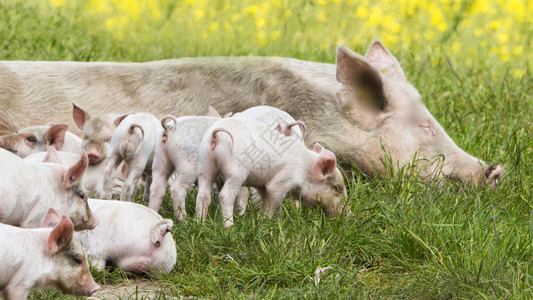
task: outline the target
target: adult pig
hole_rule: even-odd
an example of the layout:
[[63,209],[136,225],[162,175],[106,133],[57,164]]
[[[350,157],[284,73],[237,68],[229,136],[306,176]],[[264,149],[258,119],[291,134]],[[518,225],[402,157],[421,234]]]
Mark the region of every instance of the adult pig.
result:
[[81,180],[87,166],[87,157],[84,151],[76,162],[67,168],[59,164],[53,163],[29,163],[12,153],[0,148],[0,164],[4,170],[0,174],[0,223],[23,227],[38,227],[45,216],[49,208],[54,208],[69,217],[72,221],[76,230],[91,229],[97,225],[98,221],[92,214],[88,206],[86,197],[80,186]]
[[[65,293],[80,296],[90,296],[100,288],[94,281],[89,270],[85,254],[79,242],[72,238],[73,234],[73,225],[67,217],[63,216],[53,228],[25,229],[4,224],[0,224],[0,238],[3,242],[0,246],[0,293],[8,300],[25,299],[30,290],[48,287],[54,287]],[[43,223],[43,227],[49,227],[44,223],[47,223],[48,214]],[[55,211],[51,208],[50,212]]]
[[428,180],[433,177],[446,177],[475,184],[482,182],[492,184],[502,172],[502,166],[492,166],[466,153],[455,144],[422,103],[419,93],[406,79],[404,72],[398,62],[381,42],[372,43],[365,57],[359,55],[342,46],[337,47],[336,65],[304,61],[286,58],[256,57],[186,58],[145,63],[73,62],[38,62],[4,61],[0,65],[0,134],[30,125],[26,123],[67,119],[70,109],[70,102],[74,100],[89,110],[109,112],[149,111],[159,118],[167,114],[180,115],[202,115],[205,107],[212,104],[223,114],[230,111],[241,111],[256,105],[270,105],[281,109],[308,125],[309,133],[304,140],[309,147],[318,142],[335,153],[340,161],[352,162],[363,172],[370,175],[387,176],[384,149],[392,166],[400,168],[411,162],[415,155],[422,162],[416,165],[422,178]]

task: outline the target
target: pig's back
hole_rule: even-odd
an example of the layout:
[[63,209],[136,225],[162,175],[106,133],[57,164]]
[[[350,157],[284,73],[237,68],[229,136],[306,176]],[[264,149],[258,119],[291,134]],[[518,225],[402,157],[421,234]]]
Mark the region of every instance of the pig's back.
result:
[[223,114],[233,111],[242,111],[250,107],[263,104],[279,107],[299,119],[307,112],[304,108],[307,103],[314,103],[327,99],[334,101],[334,94],[339,84],[335,78],[335,65],[311,62],[287,58],[269,57],[212,57],[210,58],[187,58],[143,63],[81,62],[48,62],[0,61],[0,103],[11,111],[0,118],[0,134],[9,132],[25,126],[61,121],[68,122],[72,130],[79,133],[71,117],[73,101],[90,111],[125,113],[133,111],[149,111],[159,118],[169,113],[177,116],[190,115],[202,115],[207,105],[214,105]]

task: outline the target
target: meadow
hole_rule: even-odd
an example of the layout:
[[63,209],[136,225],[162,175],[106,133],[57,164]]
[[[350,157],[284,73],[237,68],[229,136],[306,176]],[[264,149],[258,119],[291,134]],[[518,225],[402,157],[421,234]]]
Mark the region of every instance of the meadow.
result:
[[[178,262],[170,274],[157,276],[151,280],[158,298],[186,297],[199,298],[424,298],[503,298],[520,299],[533,297],[533,195],[533,142],[531,135],[533,116],[533,79],[532,72],[533,3],[529,0],[418,0],[375,1],[335,0],[202,1],[136,0],[60,0],[38,1],[6,0],[0,2],[0,60],[146,61],[193,56],[226,56],[249,55],[291,57],[305,60],[335,63],[335,48],[340,42],[362,55],[374,37],[382,40],[397,58],[429,110],[462,149],[486,161],[505,166],[505,175],[493,190],[487,187],[475,188],[450,181],[440,186],[420,182],[410,168],[398,170],[388,178],[367,178],[356,169],[346,179],[349,205],[355,213],[353,218],[327,218],[318,210],[296,209],[290,200],[285,202],[281,218],[268,219],[258,209],[252,208],[228,230],[223,230],[221,214],[217,205],[212,205],[208,222],[198,223],[193,219],[195,191],[190,192],[187,199],[188,218],[172,230],[177,246]],[[92,271],[99,284],[135,284],[137,279],[117,270]],[[31,299],[54,299],[62,296],[54,290],[32,292]],[[174,218],[168,192],[160,213],[166,218]],[[315,269],[329,266],[330,270],[316,279]],[[144,298],[141,294],[132,293],[121,298]]]

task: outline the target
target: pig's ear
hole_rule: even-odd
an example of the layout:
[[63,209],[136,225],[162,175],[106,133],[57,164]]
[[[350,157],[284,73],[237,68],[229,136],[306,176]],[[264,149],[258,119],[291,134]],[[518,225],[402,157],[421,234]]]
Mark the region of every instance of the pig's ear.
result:
[[61,163],[56,150],[54,147],[50,147],[52,148],[49,148],[46,155],[43,160],[43,162],[54,163]]
[[221,118],[222,118],[220,114],[211,106],[209,106],[208,109],[208,117]]
[[406,77],[402,68],[397,60],[380,41],[373,41],[368,50],[365,56],[367,60],[381,71],[381,73],[390,78],[399,81],[406,81]]
[[285,128],[286,127],[282,125],[281,122],[278,122],[278,123],[275,129],[279,132],[283,134],[284,134]]
[[163,219],[155,225],[154,226],[151,231],[151,238],[152,242],[155,246],[159,246],[163,243],[164,237],[167,233],[171,231],[173,224],[172,220],[168,219]]
[[45,218],[41,224],[40,228],[52,228],[57,226],[61,220],[61,216],[54,208],[50,208]]
[[63,184],[65,188],[70,188],[75,185],[80,183],[83,175],[84,174],[87,167],[88,160],[87,155],[85,151],[82,151],[80,159],[73,165],[68,169],[65,176],[63,180]]
[[118,126],[123,120],[125,118],[130,114],[128,113],[129,114],[124,114],[117,117],[114,121],[114,124],[117,128]]
[[229,112],[227,113],[222,117],[224,118],[228,118],[232,116],[233,114],[233,112]]
[[313,152],[315,152],[319,154],[322,152],[323,148],[321,145],[321,143],[320,145],[317,141],[317,143],[315,143],[313,150]]
[[[380,111],[385,109],[386,104],[383,88],[383,79],[379,70],[375,67],[366,59],[350,50],[343,45],[339,45],[337,49],[337,56],[336,60],[337,68],[336,77],[339,82],[346,86],[352,87],[353,92],[358,93],[354,97],[365,106]],[[348,108],[353,105],[351,98],[345,98],[341,97],[340,100],[343,107]]]
[[77,126],[80,130],[83,130],[84,125],[91,117],[89,113],[87,112],[81,107],[77,105],[73,102],[73,118]]
[[60,150],[64,143],[65,135],[67,131],[68,127],[68,124],[55,124],[57,125],[52,125],[49,129],[45,134],[45,138],[47,143],[47,147],[53,147]]
[[317,180],[321,180],[325,179],[329,177],[334,173],[336,166],[336,157],[331,151],[323,149],[325,150],[321,151],[315,164],[313,167],[313,177]]
[[60,251],[69,244],[72,238],[73,232],[73,225],[71,221],[66,216],[62,216],[60,221],[58,225],[53,229],[49,236],[48,241],[48,250],[52,255]]

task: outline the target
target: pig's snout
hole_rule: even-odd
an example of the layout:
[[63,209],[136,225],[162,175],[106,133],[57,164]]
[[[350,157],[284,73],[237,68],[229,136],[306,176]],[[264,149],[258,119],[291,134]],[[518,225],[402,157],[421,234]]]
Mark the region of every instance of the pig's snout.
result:
[[495,166],[490,165],[485,172],[485,178],[490,187],[493,188],[497,184],[499,179],[503,172],[503,168],[501,165]]
[[89,230],[93,230],[99,223],[99,218],[95,217],[93,217],[92,220],[91,224],[89,226]]
[[93,285],[87,289],[86,296],[89,297],[101,288],[102,287],[97,284],[95,284]]
[[95,164],[99,163],[102,159],[98,152],[94,151],[91,150],[91,151],[87,153],[88,159],[89,159],[89,163],[94,165]]

